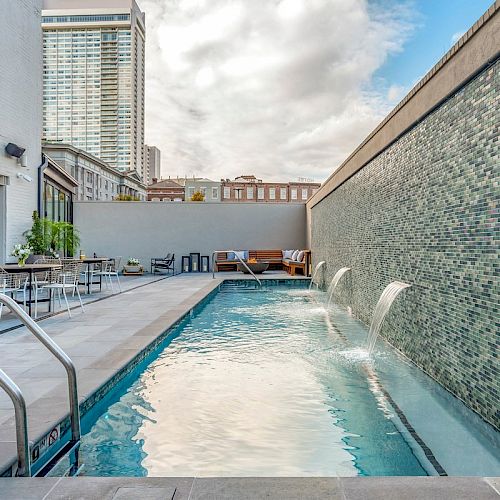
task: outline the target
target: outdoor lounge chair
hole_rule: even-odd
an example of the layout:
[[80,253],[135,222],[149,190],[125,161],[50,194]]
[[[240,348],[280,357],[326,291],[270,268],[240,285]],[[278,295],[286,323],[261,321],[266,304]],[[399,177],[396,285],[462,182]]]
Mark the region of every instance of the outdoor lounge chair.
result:
[[166,257],[156,258],[151,258],[151,273],[157,272],[159,270],[166,270],[167,272],[172,271],[172,274],[174,274],[175,269],[175,254],[168,253]]

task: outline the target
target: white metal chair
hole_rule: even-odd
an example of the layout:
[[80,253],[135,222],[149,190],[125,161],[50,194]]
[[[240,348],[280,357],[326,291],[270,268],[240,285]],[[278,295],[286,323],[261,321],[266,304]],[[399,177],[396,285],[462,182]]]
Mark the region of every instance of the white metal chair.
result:
[[112,277],[116,277],[116,279],[118,286],[119,292],[122,292],[121,284],[119,278],[119,268],[122,258],[121,256],[109,261],[103,262],[101,270],[93,273],[93,276],[99,276],[105,279],[109,285],[111,289],[112,293],[114,293],[114,289],[112,279]]
[[[9,295],[14,299],[16,299],[19,292],[23,292],[23,305],[26,306],[26,293],[28,277],[28,273],[7,273],[4,269],[0,268],[0,293],[4,294]],[[3,311],[3,303],[0,303],[0,319]]]
[[72,260],[70,262],[66,262],[59,267],[55,268],[49,272],[49,283],[38,286],[35,287],[35,319],[37,315],[38,294],[46,290],[49,294],[49,298],[55,301],[55,295],[58,295],[60,306],[61,304],[61,292],[65,302],[69,317],[71,317],[71,313],[67,296],[67,291],[69,291],[73,294],[76,293],[78,297],[82,311],[85,312],[78,286],[82,264],[80,261]]

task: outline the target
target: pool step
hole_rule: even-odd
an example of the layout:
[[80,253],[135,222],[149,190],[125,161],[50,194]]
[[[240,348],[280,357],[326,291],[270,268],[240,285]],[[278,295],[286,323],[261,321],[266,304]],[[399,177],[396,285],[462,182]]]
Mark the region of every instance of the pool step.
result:
[[258,283],[252,280],[241,280],[236,282],[222,283],[219,289],[222,292],[256,292],[263,290],[259,287]]

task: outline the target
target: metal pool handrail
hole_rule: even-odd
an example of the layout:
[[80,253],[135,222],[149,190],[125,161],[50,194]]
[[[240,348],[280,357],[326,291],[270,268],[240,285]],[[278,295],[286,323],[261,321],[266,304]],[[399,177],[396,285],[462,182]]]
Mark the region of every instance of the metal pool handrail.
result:
[[31,477],[30,455],[27,425],[27,416],[25,400],[18,386],[13,381],[4,371],[0,369],[0,386],[9,396],[14,406],[16,427],[16,437],[18,461],[17,476],[27,477]]
[[263,286],[261,282],[252,271],[246,263],[241,259],[236,251],[232,250],[217,250],[212,252],[212,264],[213,278],[215,278],[215,257],[217,253],[221,253],[225,252],[226,253],[230,252],[234,253],[236,257],[240,262],[249,272],[257,282],[258,282],[259,286]]
[[[71,429],[71,441],[77,443],[81,437],[78,399],[77,380],[75,367],[71,359],[17,303],[11,298],[4,294],[0,293],[0,302],[7,306],[11,311],[44,346],[62,363],[67,373],[69,394]],[[21,425],[18,421],[16,415],[16,426]]]

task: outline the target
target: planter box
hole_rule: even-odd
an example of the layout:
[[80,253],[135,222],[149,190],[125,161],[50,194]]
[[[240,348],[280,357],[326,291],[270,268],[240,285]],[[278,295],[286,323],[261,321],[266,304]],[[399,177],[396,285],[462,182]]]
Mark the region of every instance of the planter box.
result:
[[134,266],[125,265],[123,269],[123,274],[126,275],[143,275],[144,271],[144,269],[142,265]]

